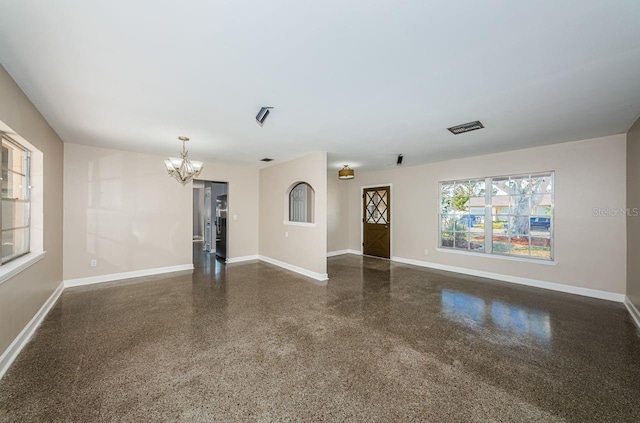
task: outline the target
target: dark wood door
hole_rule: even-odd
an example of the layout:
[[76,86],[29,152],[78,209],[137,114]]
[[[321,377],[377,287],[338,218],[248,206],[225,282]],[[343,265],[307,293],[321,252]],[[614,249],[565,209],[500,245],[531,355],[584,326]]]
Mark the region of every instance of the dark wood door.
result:
[[363,254],[386,258],[390,258],[390,225],[391,221],[390,200],[390,186],[383,186],[374,188],[365,188],[363,194]]

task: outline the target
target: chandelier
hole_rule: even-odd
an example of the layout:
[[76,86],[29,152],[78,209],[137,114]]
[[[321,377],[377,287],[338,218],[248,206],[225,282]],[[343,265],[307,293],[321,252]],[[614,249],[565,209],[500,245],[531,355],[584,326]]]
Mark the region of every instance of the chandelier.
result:
[[188,152],[186,149],[186,141],[189,141],[189,138],[180,135],[179,140],[183,142],[183,148],[181,154],[181,158],[170,157],[169,159],[164,161],[169,175],[172,176],[181,183],[185,185],[199,175],[203,167],[203,163],[199,161],[190,161],[188,158]]

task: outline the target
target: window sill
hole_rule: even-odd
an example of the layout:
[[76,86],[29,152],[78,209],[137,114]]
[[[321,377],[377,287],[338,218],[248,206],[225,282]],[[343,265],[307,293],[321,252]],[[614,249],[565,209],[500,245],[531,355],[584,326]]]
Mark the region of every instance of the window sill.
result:
[[315,227],[316,225],[315,223],[301,222],[284,221],[282,222],[286,225],[294,226],[309,227]]
[[543,265],[552,266],[558,265],[556,261],[518,257],[509,256],[493,254],[479,253],[451,249],[445,248],[436,248],[437,252],[449,253],[456,254],[472,256],[511,261],[523,262]]
[[29,253],[10,262],[0,267],[0,284],[13,277],[25,270],[31,266],[45,257],[47,251],[42,251],[40,252],[33,252]]

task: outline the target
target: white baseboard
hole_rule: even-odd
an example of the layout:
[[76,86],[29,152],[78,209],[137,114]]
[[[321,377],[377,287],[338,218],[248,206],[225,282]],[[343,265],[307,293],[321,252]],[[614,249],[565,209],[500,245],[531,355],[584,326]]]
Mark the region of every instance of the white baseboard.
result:
[[640,312],[627,296],[625,296],[624,303],[627,309],[635,323],[638,328],[640,328]]
[[189,270],[193,270],[193,264],[187,264],[183,265],[173,266],[129,272],[68,280],[61,282],[57,288],[45,302],[34,316],[13,341],[0,357],[0,379],[2,378],[15,359],[24,347],[29,341],[48,313],[55,304],[65,288],[112,281],[144,276],[148,276]]
[[0,380],[2,378],[13,362],[21,351],[33,336],[36,330],[45,318],[48,313],[57,301],[64,289],[64,283],[61,282],[50,296],[18,335],[0,357]]
[[335,256],[347,254],[362,255],[361,251],[348,249],[344,249],[346,250],[340,250],[329,252],[327,253],[327,257],[333,257]]
[[573,294],[612,301],[619,302],[624,302],[625,295],[611,292],[591,289],[556,283],[549,282],[526,278],[483,271],[423,261],[398,257],[392,257],[391,260],[396,262],[458,273],[508,282]]
[[193,270],[194,268],[193,264],[183,264],[185,265],[180,265],[157,268],[134,271],[128,272],[118,273],[82,278],[67,280],[64,281],[64,287],[67,288],[80,286],[114,281],[139,277],[156,275],[166,273]]
[[327,252],[327,257],[332,257],[340,255],[348,254],[349,252],[349,250],[336,250],[338,251]]
[[249,255],[247,256],[243,256],[231,258],[228,258],[226,262],[228,264],[237,263],[254,260],[258,260],[260,256],[256,255]]
[[303,268],[268,257],[260,255],[259,258],[260,260],[283,268],[317,280],[323,282],[328,280],[328,274],[326,273],[323,274],[311,271],[307,269]]

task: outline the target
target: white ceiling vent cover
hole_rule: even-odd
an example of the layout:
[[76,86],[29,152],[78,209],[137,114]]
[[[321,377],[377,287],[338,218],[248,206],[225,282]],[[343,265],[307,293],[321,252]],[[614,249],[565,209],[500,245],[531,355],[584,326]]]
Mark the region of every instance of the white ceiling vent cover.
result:
[[450,132],[456,135],[467,132],[484,128],[483,124],[479,121],[474,121],[472,122],[471,122],[447,128]]

